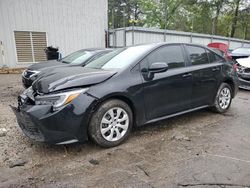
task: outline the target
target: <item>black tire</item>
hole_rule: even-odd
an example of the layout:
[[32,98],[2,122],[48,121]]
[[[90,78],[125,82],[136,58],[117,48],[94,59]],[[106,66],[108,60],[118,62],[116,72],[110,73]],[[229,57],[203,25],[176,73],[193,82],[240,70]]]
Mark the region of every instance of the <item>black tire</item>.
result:
[[[216,95],[214,103],[214,107],[213,105],[212,110],[218,113],[225,113],[230,107],[232,100],[232,89],[230,85],[226,83],[222,83],[219,88]],[[228,106],[226,108],[222,108],[220,104],[220,98],[219,98],[221,93],[223,89],[226,89],[224,88],[228,88],[230,92],[230,100]]]
[[[106,147],[107,148],[116,146],[120,144],[125,141],[128,137],[132,127],[133,123],[133,114],[131,109],[128,104],[120,100],[114,99],[113,100],[109,100],[102,103],[94,113],[91,118],[88,131],[90,139],[96,143],[98,145],[102,147]],[[119,140],[113,141],[109,141],[105,139],[101,132],[101,125],[102,119],[106,113],[110,110],[115,108],[119,108],[122,109],[127,113],[128,119],[129,120],[128,127],[125,133]],[[109,126],[108,123],[107,126]]]

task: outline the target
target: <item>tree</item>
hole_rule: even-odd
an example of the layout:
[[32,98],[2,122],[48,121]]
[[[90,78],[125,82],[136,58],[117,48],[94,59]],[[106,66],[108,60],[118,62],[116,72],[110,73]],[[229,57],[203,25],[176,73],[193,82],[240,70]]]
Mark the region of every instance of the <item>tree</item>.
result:
[[249,8],[244,9],[239,12],[239,32],[242,32],[239,34],[243,35],[244,40],[245,39],[248,39],[248,32],[250,29],[249,30],[250,24],[250,5]]
[[[109,22],[110,28],[117,28],[134,24],[137,26],[161,28],[162,29],[168,29],[193,32],[212,34],[242,38],[246,39],[250,39],[248,32],[250,31],[250,0],[109,0]],[[130,20],[136,20],[136,22],[130,22]]]
[[235,7],[234,11],[233,20],[232,18],[233,22],[232,20],[231,32],[230,37],[234,37],[237,24],[239,11],[240,4],[241,0],[234,0],[234,2],[233,2]]
[[186,0],[158,0],[160,1],[152,0],[141,0],[139,1],[141,6],[142,12],[144,16],[144,22],[147,26],[152,27],[158,27],[164,29],[162,28],[170,27],[174,19],[175,15],[175,14],[180,7],[185,1]]
[[[109,18],[109,26],[112,28],[117,28],[125,26],[129,26],[132,24],[128,21],[132,19],[136,20],[140,20],[141,8],[140,10],[139,2],[136,0],[109,0],[108,2],[109,10],[108,8]],[[137,24],[142,26],[142,22],[137,22],[139,23]],[[125,20],[125,24],[124,22]]]
[[213,24],[214,22],[213,26],[212,31],[213,29],[213,34],[217,34],[218,33],[217,29],[218,31],[218,20],[222,9],[224,5],[224,4],[228,2],[227,0],[213,0],[211,3],[212,5],[215,9],[215,16],[213,22],[214,20]]

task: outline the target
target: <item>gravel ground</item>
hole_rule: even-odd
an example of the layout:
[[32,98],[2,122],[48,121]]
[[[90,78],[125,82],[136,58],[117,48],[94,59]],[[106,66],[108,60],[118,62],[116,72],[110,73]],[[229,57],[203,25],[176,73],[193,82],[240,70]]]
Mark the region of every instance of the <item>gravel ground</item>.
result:
[[0,187],[123,187],[209,187],[250,187],[250,92],[241,90],[233,101],[231,108],[226,114],[222,115],[205,110],[191,113],[153,124],[134,130],[128,141],[120,146],[109,149],[103,149],[96,146],[91,143],[62,146],[54,146],[33,142],[24,136],[18,126],[14,114],[8,105],[16,105],[16,98],[22,90],[20,75],[16,74],[10,75],[0,75]]

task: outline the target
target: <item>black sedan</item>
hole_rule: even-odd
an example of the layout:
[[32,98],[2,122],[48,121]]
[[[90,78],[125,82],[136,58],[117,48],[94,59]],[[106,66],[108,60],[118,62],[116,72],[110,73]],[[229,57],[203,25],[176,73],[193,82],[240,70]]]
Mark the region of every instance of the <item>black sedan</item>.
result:
[[112,51],[111,49],[99,49],[93,48],[91,49],[83,49],[75,52],[59,60],[51,60],[46,62],[42,62],[34,64],[28,67],[28,69],[23,72],[22,77],[23,86],[26,88],[30,87],[34,81],[42,71],[49,71],[47,70],[51,68],[62,67],[80,66],[84,66],[90,62]]
[[18,100],[18,108],[13,108],[20,126],[25,134],[32,139],[53,144],[67,144],[75,142],[82,142],[90,139],[101,146],[106,147],[116,146],[124,141],[128,136],[133,126],[139,126],[186,113],[209,107],[220,113],[224,113],[229,109],[232,99],[238,91],[238,79],[234,65],[204,46],[189,44],[176,44],[158,43],[129,47],[117,50],[105,55],[82,68],[76,67],[66,68],[62,67],[45,73],[38,78],[29,89],[25,90]]

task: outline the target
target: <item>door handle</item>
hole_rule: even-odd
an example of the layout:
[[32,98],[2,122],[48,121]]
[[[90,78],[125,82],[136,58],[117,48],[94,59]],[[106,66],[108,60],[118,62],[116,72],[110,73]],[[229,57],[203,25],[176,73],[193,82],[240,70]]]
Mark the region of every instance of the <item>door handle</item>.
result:
[[219,71],[221,69],[218,67],[214,68],[213,67],[212,71]]
[[192,74],[190,73],[186,73],[188,74],[183,74],[182,77],[184,78],[192,76]]

